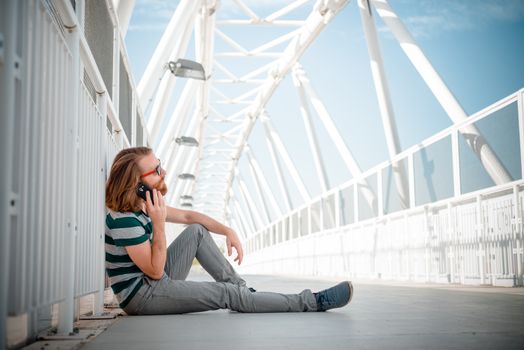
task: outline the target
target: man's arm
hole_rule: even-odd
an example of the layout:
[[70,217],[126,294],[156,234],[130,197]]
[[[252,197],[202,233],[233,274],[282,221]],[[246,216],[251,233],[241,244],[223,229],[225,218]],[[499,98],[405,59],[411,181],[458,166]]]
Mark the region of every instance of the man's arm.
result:
[[240,265],[243,258],[243,249],[240,241],[235,231],[206,215],[195,211],[178,209],[172,207],[166,206],[167,211],[166,222],[185,224],[200,224],[205,227],[209,231],[226,236],[226,243],[228,250],[228,255],[232,255],[232,246],[236,249],[238,255],[234,260]]
[[167,210],[167,214],[166,221],[168,222],[186,224],[195,224],[195,223],[203,225],[208,231],[223,235],[227,237],[232,229],[222,224],[208,216],[204,214],[195,211],[178,209],[172,207],[166,206]]
[[[133,262],[148,276],[153,279],[157,280],[162,278],[166,261],[166,242],[165,231],[166,209],[165,203],[162,195],[155,188],[152,193],[147,191],[146,196],[146,210],[153,223],[153,237],[151,245],[148,241],[132,246],[126,246],[127,252]],[[154,199],[154,206],[151,200],[151,194]]]

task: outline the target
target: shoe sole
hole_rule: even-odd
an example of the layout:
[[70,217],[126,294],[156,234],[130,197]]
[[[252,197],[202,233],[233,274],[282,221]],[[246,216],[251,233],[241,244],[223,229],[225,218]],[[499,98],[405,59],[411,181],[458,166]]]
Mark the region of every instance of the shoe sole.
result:
[[347,281],[347,282],[349,286],[349,298],[348,305],[351,301],[353,296],[353,286],[351,281]]

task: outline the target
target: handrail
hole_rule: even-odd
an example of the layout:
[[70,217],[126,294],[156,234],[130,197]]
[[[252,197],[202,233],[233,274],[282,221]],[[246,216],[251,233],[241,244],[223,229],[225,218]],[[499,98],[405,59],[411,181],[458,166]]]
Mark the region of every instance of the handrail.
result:
[[[290,217],[329,196],[337,193],[358,183],[369,176],[377,174],[384,169],[400,161],[405,160],[419,151],[459,131],[466,126],[477,122],[488,116],[493,112],[499,110],[508,105],[519,100],[519,95],[524,93],[524,88],[523,88],[499,100],[479,111],[473,114],[467,119],[451,125],[447,128],[415,145],[401,152],[394,157],[375,166],[363,172],[360,177],[351,179],[331,189],[326,192],[314,197],[309,201],[287,213],[282,217],[269,223],[252,234],[249,238],[250,239],[265,231],[274,225],[278,224],[285,218]],[[410,208],[400,211],[404,213],[413,211],[417,211],[429,205],[435,206],[442,202],[463,202],[465,198],[473,197],[479,193],[485,194],[486,188],[475,192],[460,195],[451,199],[449,198],[416,206],[412,202]],[[493,193],[497,193],[501,188],[505,189],[510,188],[516,184],[520,186],[519,179],[512,182],[489,188]],[[361,223],[368,221],[375,221],[380,218],[378,216],[358,222]],[[391,213],[388,215],[398,214],[398,213]]]

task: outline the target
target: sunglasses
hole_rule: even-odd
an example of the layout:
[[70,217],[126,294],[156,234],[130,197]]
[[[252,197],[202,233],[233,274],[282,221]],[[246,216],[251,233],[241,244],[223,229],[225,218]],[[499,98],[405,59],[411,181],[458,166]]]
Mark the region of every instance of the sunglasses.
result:
[[139,177],[143,178],[150,175],[155,173],[155,172],[160,176],[162,171],[161,162],[159,162],[159,163],[155,168],[155,169],[149,172],[143,174]]

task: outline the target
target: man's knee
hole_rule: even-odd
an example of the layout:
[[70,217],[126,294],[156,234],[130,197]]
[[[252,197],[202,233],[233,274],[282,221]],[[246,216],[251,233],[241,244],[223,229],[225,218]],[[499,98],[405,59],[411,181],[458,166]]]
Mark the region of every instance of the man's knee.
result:
[[199,224],[190,224],[186,230],[188,233],[199,239],[203,237],[205,235],[210,233],[208,231],[203,225]]

